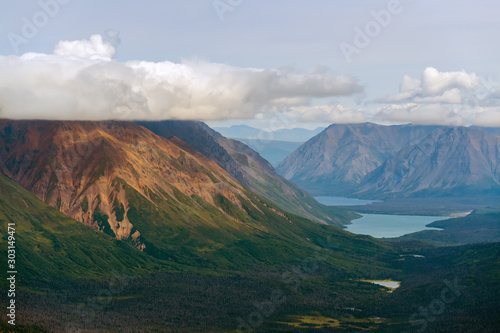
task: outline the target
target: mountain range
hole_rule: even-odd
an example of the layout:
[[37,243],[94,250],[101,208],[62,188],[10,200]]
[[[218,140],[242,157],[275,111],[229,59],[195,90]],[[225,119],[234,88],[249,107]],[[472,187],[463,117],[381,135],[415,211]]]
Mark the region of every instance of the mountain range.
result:
[[278,167],[281,162],[289,155],[299,147],[305,142],[277,141],[266,141],[255,139],[236,139],[245,144],[260,154],[264,158],[274,167]]
[[332,125],[305,143],[284,160],[277,169],[280,174],[315,194],[322,194],[376,198],[422,196],[496,194],[500,194],[500,136],[475,128],[409,125],[387,126],[365,123],[366,124]]
[[[0,331],[16,332],[121,331],[148,332],[222,332],[248,329],[265,332],[360,331],[404,331],[422,323],[407,319],[443,291],[443,279],[463,285],[463,296],[432,323],[433,330],[494,331],[498,320],[498,271],[498,243],[434,249],[431,245],[412,242],[390,243],[367,236],[352,234],[330,224],[345,224],[355,215],[340,209],[325,210],[303,191],[277,175],[274,168],[246,145],[226,138],[198,122],[154,122],[141,124],[117,121],[95,122],[73,121],[21,121],[1,120],[0,128],[0,233],[8,235],[7,224],[15,225],[16,267],[16,327],[0,320]],[[403,282],[394,293],[365,279],[389,279]],[[8,239],[5,235],[0,240],[0,256],[7,258]],[[2,278],[0,291],[5,295],[11,286]],[[311,219],[291,213],[292,209],[311,215]],[[493,228],[495,221],[491,220],[483,224]],[[5,296],[0,304],[7,307]]]

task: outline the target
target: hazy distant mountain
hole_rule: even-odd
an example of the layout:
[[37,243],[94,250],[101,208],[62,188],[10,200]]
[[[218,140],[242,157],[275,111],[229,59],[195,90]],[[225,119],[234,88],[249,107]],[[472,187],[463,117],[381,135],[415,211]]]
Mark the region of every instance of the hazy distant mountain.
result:
[[228,138],[258,140],[263,144],[269,141],[279,141],[300,142],[304,142],[321,132],[325,128],[319,127],[313,130],[303,129],[305,128],[283,129],[272,131],[267,131],[245,125],[234,125],[230,127],[214,127],[213,129]]
[[343,194],[354,186],[358,185],[367,174],[377,168],[387,159],[400,150],[404,146],[418,142],[438,127],[430,126],[382,126],[370,123],[362,124],[336,124],[332,125],[297,149],[278,166],[277,171],[286,178],[294,182],[300,186],[315,193],[332,194]]
[[273,131],[266,131],[244,125],[234,125],[230,127],[216,127],[213,129],[226,137],[239,140],[252,148],[268,161],[275,167],[276,167],[290,154],[302,144],[314,136],[321,132],[324,128],[319,127],[313,130],[300,128],[290,129],[284,129]]
[[263,142],[262,140],[254,139],[239,139],[237,140],[247,145],[257,152],[265,159],[270,162],[273,167],[277,167],[284,159],[304,143],[302,142],[280,141],[267,141]]
[[417,195],[432,195],[459,194],[466,190],[471,194],[497,192],[499,187],[500,137],[477,129],[406,125],[398,126],[384,126],[372,124],[357,124],[355,125],[333,125],[304,144],[280,164],[278,171],[286,178],[315,193],[372,197]]
[[270,133],[256,128],[245,125],[233,125],[229,127],[213,127],[213,129],[221,134],[226,137],[231,138],[256,138],[260,135],[266,134]]

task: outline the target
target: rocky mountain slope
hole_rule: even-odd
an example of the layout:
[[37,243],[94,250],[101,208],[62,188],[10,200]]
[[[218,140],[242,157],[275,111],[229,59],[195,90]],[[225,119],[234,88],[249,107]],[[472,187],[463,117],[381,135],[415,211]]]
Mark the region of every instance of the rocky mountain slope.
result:
[[[23,284],[29,281],[37,281],[37,284],[48,283],[58,284],[64,278],[79,278],[84,277],[88,279],[101,278],[111,275],[113,271],[140,274],[153,267],[155,261],[145,253],[137,250],[132,244],[127,244],[123,242],[118,247],[116,240],[103,233],[98,232],[67,216],[46,204],[4,175],[0,174],[0,231],[6,236],[8,223],[14,223],[15,232],[16,266]],[[2,239],[0,253],[7,258],[7,239]],[[7,284],[5,279],[0,285]]]
[[353,219],[354,215],[349,212],[320,204],[308,193],[279,175],[269,162],[264,159],[254,150],[238,141],[226,138],[203,123],[190,121],[163,121],[159,122],[136,122],[140,125],[163,137],[168,138],[175,135],[204,155],[217,163],[246,187],[277,205],[282,209],[307,218],[323,223],[341,225],[343,221]]
[[386,161],[378,168],[366,176],[357,194],[366,196],[371,194],[393,196],[400,194],[407,195],[417,194],[434,196],[440,193],[461,195],[500,194],[500,137],[480,130],[460,127],[456,128],[440,128],[415,145],[407,146]]
[[286,178],[315,193],[347,196],[351,195],[378,198],[390,195],[401,196],[414,195],[417,191],[421,194],[436,195],[473,188],[479,192],[497,189],[498,177],[498,136],[471,128],[453,128],[434,126],[415,126],[411,125],[391,126],[369,124],[332,125],[300,147],[281,163],[277,170]]
[[433,131],[434,127],[418,126],[381,126],[370,123],[363,124],[333,124],[316,136],[312,138],[287,157],[278,167],[277,171],[287,179],[312,192],[317,192],[325,194],[341,194],[360,183],[367,174],[378,167],[388,158],[397,152],[403,147],[417,142]]
[[146,248],[146,242],[141,235],[141,231],[130,216],[136,207],[131,206],[131,196],[139,197],[143,201],[151,203],[154,208],[159,201],[182,207],[184,197],[194,198],[222,213],[215,203],[222,198],[243,212],[241,200],[249,200],[239,182],[212,161],[195,151],[177,138],[164,139],[135,124],[122,122],[61,122],[31,121],[21,122],[1,121],[0,126],[0,160],[2,164],[2,172],[51,206],[86,225],[91,226],[119,239],[132,239],[140,249]]

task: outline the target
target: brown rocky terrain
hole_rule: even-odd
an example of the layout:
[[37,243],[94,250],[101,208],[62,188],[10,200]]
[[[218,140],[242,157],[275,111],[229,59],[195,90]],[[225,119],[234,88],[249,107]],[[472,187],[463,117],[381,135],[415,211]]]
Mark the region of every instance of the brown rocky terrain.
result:
[[177,136],[204,155],[217,163],[247,188],[278,206],[282,209],[318,222],[342,226],[343,221],[353,219],[355,215],[350,212],[337,208],[321,205],[308,193],[293,183],[280,176],[271,164],[252,149],[239,141],[226,138],[202,122],[190,121],[162,121],[158,122],[137,122],[141,125],[149,129],[155,133],[166,138]]
[[[107,233],[119,239],[132,239],[140,249],[145,246],[141,240],[141,231],[134,227],[134,222],[128,215],[130,205],[124,185],[132,188],[153,204],[160,198],[167,201],[176,201],[176,190],[189,197],[195,196],[216,207],[214,200],[218,195],[222,195],[236,206],[241,208],[240,198],[247,198],[240,183],[215,163],[199,153],[177,138],[165,139],[140,126],[126,122],[62,122],[40,121],[12,121],[2,120],[0,124],[0,152],[1,172],[35,194],[38,198],[78,221]],[[181,205],[180,201],[172,204]]]

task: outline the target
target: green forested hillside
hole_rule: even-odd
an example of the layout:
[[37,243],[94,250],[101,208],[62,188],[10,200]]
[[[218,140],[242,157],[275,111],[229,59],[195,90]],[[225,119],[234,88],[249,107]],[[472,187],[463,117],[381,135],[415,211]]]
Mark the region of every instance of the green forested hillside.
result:
[[[21,281],[28,283],[38,283],[57,284],[58,280],[64,278],[71,278],[87,280],[104,279],[110,276],[113,270],[137,274],[142,274],[153,266],[154,259],[139,251],[130,244],[114,239],[66,216],[55,209],[50,207],[3,175],[0,175],[0,230],[2,234],[0,249],[2,258],[7,258],[7,224],[14,222],[16,231],[16,263]],[[7,282],[2,278],[2,286]],[[2,260],[5,266],[6,261]]]

